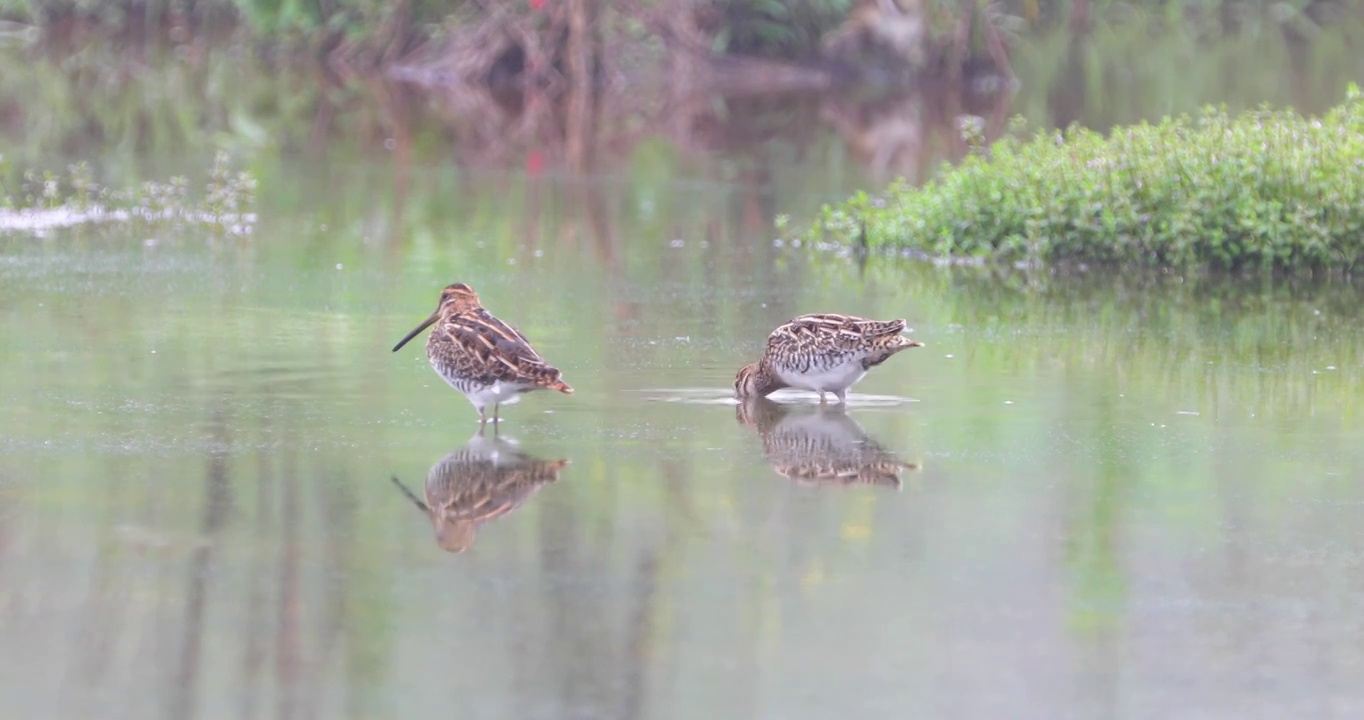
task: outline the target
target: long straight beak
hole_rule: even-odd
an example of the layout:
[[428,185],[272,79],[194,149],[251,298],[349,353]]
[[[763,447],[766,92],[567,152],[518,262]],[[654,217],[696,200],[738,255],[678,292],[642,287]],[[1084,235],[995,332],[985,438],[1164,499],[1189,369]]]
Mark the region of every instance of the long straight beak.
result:
[[403,494],[421,510],[430,516],[431,511],[424,501],[416,496],[395,476],[391,476],[391,480],[400,490]]
[[404,337],[393,347],[392,351],[396,352],[421,332],[436,322],[439,318],[439,311],[431,313],[433,314],[421,323],[421,324],[411,331]]

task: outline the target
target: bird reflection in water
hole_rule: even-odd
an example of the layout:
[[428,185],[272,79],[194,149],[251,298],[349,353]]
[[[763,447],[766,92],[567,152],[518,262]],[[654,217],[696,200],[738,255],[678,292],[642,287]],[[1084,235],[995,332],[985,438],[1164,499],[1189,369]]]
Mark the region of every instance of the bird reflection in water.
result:
[[736,406],[736,419],[740,424],[756,428],[762,439],[767,460],[776,473],[802,484],[874,485],[900,488],[900,472],[916,469],[918,465],[901,461],[868,435],[859,424],[847,415],[843,404],[806,406],[778,403],[766,398],[753,398]]
[[514,442],[498,437],[487,438],[480,432],[463,446],[445,456],[429,470],[424,490],[425,500],[417,497],[394,476],[391,481],[431,519],[438,546],[451,553],[463,553],[474,541],[477,528],[483,523],[515,511],[544,485],[556,481],[562,468],[570,463],[568,459],[544,460],[521,451]]

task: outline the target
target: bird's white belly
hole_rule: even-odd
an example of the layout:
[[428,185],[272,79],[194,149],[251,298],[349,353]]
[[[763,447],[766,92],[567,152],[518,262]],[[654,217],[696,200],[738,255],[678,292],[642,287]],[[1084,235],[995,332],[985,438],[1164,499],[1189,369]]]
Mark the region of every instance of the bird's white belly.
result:
[[478,409],[494,405],[508,405],[517,403],[521,398],[521,394],[530,389],[530,385],[522,383],[504,383],[499,381],[489,385],[473,385],[453,381],[447,378],[447,382],[450,386],[463,394]]
[[789,369],[777,368],[778,376],[790,387],[814,391],[840,391],[846,389],[865,377],[866,371],[862,365],[862,358],[858,356],[845,362],[827,367],[813,367],[804,372],[795,372]]

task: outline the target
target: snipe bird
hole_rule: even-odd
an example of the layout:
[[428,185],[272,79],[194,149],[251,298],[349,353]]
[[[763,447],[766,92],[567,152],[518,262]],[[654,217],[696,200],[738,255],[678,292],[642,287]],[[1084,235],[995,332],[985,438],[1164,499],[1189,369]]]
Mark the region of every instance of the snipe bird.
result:
[[437,309],[393,347],[395,353],[422,331],[434,324],[426,343],[427,355],[436,373],[469,400],[480,413],[480,432],[488,421],[487,408],[492,405],[494,425],[499,422],[499,405],[516,403],[524,393],[540,389],[556,390],[568,394],[574,390],[561,379],[561,371],[547,363],[530,344],[525,335],[493,315],[484,308],[474,290],[468,284],[456,283],[442,289]]
[[776,403],[767,398],[753,397],[736,406],[736,420],[742,425],[754,427],[760,435],[768,463],[776,473],[799,484],[836,485],[867,485],[901,487],[900,473],[918,469],[917,464],[902,461],[875,440],[839,406],[800,407]]
[[905,337],[906,323],[903,319],[880,321],[838,314],[827,313],[802,315],[776,328],[769,336],[764,354],[758,362],[748,364],[738,371],[733,385],[737,398],[764,397],[786,386],[818,392],[821,403],[825,402],[825,393],[832,393],[841,403],[845,403],[847,389],[863,378],[868,371],[902,350],[923,346],[922,342]]
[[556,481],[562,469],[570,463],[567,459],[545,460],[523,452],[512,443],[500,438],[485,438],[480,432],[463,446],[447,455],[430,468],[424,489],[424,499],[417,497],[394,476],[391,481],[431,520],[438,545],[447,552],[461,553],[473,544],[478,528],[484,523],[515,511],[544,485]]

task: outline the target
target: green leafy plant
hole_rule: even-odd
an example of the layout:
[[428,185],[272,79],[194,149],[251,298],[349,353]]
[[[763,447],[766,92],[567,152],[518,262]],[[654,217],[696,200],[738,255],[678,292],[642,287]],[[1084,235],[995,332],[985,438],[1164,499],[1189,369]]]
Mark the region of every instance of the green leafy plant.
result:
[[836,206],[826,206],[809,232],[811,237],[936,257],[1032,263],[1076,263],[1219,268],[1353,268],[1364,253],[1364,95],[1353,85],[1345,102],[1319,118],[1266,107],[1232,117],[1224,109],[1208,108],[1196,117],[1181,116],[1112,130],[1107,136],[1082,128],[1040,131],[1029,138],[1007,137],[918,189],[899,182],[879,198],[855,197]]

